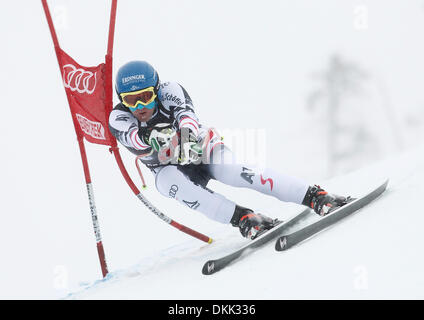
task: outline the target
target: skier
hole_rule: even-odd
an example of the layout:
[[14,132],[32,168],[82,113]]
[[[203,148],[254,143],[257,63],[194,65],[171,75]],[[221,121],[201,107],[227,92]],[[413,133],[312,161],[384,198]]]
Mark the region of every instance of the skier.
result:
[[115,87],[120,103],[114,107],[109,118],[109,129],[119,142],[136,155],[146,155],[140,160],[153,172],[157,190],[164,196],[174,198],[180,203],[204,214],[211,219],[237,227],[245,238],[254,239],[261,231],[271,229],[278,221],[239,205],[220,194],[206,188],[209,180],[214,179],[231,186],[251,188],[265,194],[273,196],[281,201],[297,203],[312,208],[318,215],[325,215],[333,209],[346,203],[346,198],[329,193],[316,185],[312,186],[298,178],[283,174],[268,168],[259,173],[257,169],[238,164],[230,150],[223,142],[216,131],[201,125],[194,111],[192,100],[184,88],[176,82],[161,82],[155,69],[146,61],[132,61],[123,65],[117,72]]

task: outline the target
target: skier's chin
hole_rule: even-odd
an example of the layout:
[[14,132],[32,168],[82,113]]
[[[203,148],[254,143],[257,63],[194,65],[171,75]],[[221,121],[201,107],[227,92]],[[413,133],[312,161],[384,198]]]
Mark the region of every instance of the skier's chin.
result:
[[150,118],[150,116],[148,116],[144,114],[145,115],[138,115],[137,117],[139,121],[143,122],[147,122]]
[[151,117],[153,113],[153,110],[150,110],[146,109],[134,113],[135,117],[140,121],[143,122],[147,122]]

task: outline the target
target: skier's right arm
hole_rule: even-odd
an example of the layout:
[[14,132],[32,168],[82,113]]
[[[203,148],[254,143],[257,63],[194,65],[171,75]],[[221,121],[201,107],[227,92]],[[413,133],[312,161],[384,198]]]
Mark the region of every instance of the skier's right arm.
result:
[[133,116],[131,112],[125,110],[118,106],[114,108],[110,114],[109,119],[109,128],[111,132],[117,140],[134,154],[140,154],[140,152],[147,151],[151,148],[149,144],[139,135],[139,131],[137,119]]

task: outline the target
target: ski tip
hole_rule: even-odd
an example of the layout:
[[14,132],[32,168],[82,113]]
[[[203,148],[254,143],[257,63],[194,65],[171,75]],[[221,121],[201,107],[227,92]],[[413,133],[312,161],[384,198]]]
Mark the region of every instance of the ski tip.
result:
[[390,180],[391,179],[387,178],[384,183],[385,184],[383,184],[386,189],[388,185],[388,184]]
[[215,266],[215,261],[211,260],[205,263],[202,269],[202,274],[206,275],[210,275],[218,271]]
[[287,249],[287,240],[286,236],[285,236],[278,238],[278,239],[275,244],[275,249],[278,251],[282,251]]

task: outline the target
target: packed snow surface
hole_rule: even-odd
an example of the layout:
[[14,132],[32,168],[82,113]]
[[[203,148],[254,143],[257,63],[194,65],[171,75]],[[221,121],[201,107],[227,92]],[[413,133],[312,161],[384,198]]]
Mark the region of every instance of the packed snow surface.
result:
[[[132,267],[113,272],[108,278],[69,295],[68,298],[89,299],[173,299],[177,297],[181,299],[386,299],[424,298],[424,260],[422,254],[424,217],[419,205],[423,190],[422,183],[424,176],[424,148],[396,158],[328,181],[328,188],[342,194],[359,195],[376,186],[386,177],[390,178],[389,187],[383,195],[366,207],[332,227],[286,252],[275,252],[273,242],[250,254],[214,275],[206,276],[201,274],[201,267],[208,259],[217,257],[238,247],[248,240],[241,239],[237,230],[228,230],[213,235],[217,240],[209,246],[196,240],[183,241],[142,259]],[[255,290],[248,290],[237,280],[244,277],[255,278]],[[281,217],[288,216],[281,205]],[[154,239],[150,238],[145,241],[154,244]]]

